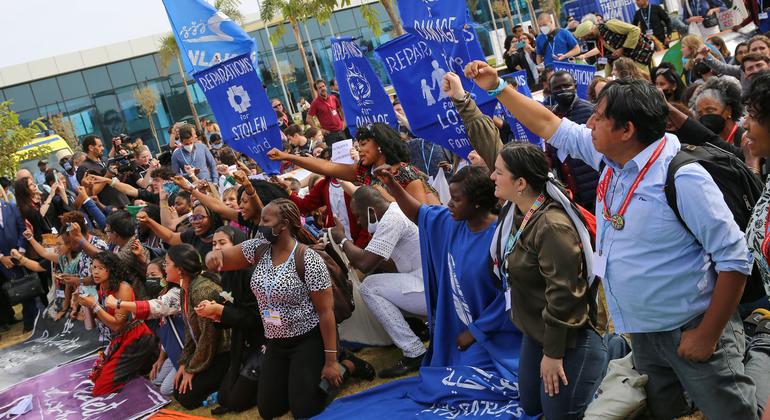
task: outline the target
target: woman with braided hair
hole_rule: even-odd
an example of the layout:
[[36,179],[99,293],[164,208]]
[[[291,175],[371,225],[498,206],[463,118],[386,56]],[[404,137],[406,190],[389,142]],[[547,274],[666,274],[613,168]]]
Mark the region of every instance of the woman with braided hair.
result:
[[[244,242],[236,246],[211,252],[207,255],[206,263],[210,271],[232,271],[254,266],[254,273],[251,279],[251,288],[256,296],[267,342],[259,380],[257,403],[262,418],[279,417],[289,411],[297,418],[311,417],[321,412],[330,398],[319,386],[319,381],[325,381],[331,389],[337,388],[343,383],[343,370],[338,362],[337,342],[330,274],[321,256],[307,246],[315,244],[313,237],[301,226],[299,208],[289,199],[277,199],[262,208],[259,230],[262,237]],[[342,362],[350,375],[370,379],[374,376],[373,368],[359,359],[347,355]]]

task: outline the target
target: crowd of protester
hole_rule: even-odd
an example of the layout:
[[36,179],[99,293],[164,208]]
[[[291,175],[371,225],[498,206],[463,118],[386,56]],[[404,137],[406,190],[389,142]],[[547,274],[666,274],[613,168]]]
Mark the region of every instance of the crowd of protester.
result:
[[[289,413],[301,419],[319,414],[349,379],[395,378],[428,366],[446,366],[460,359],[437,357],[432,345],[463,353],[476,344],[493,346],[497,336],[520,345],[518,375],[521,406],[528,415],[544,414],[547,419],[579,418],[589,405],[611,359],[624,356],[631,345],[635,370],[647,376],[647,407],[655,418],[673,418],[699,409],[709,418],[758,418],[770,396],[770,216],[770,189],[762,187],[770,172],[770,40],[759,33],[730,51],[709,22],[719,1],[688,2],[684,17],[691,29],[688,35],[658,6],[639,0],[632,24],[591,14],[558,28],[550,14],[539,15],[537,37],[516,26],[504,45],[506,71],[525,70],[530,89],[544,91],[540,103],[501,82],[496,69],[481,61],[468,64],[464,75],[496,97],[511,116],[546,142],[543,148],[517,138],[505,118],[484,116],[455,73],[447,73],[442,84],[463,121],[474,151],[465,159],[413,134],[400,102],[393,98],[398,127],[377,123],[357,128],[349,163],[332,162],[331,145],[350,137],[334,82],[315,81],[316,99],[301,102],[302,119],[290,114],[278,98],[271,101],[282,130],[283,150],[271,149],[269,159],[281,162],[282,176],[266,176],[252,160],[227,146],[215,122],[174,124],[169,145],[156,157],[139,141],[116,137],[105,154],[105,140],[91,134],[81,139],[81,150],[50,167],[42,160],[36,173],[21,169],[14,180],[0,180],[0,273],[4,281],[38,272],[42,294],[21,302],[24,331],[30,331],[41,308],[56,321],[68,316],[90,325],[105,345],[91,373],[94,396],[118,392],[132,379],[143,375],[189,410],[216,396],[215,415],[257,408],[264,419]],[[338,323],[366,312],[403,354],[397,363],[378,372],[349,349]],[[588,100],[578,97],[574,76],[549,66],[570,59],[586,60],[605,70],[588,88]],[[652,65],[653,52],[673,43],[677,32],[683,62]],[[353,309],[344,289],[348,274],[359,276],[361,302]],[[0,330],[17,321],[8,296],[0,292]],[[456,310],[461,322],[438,325],[436,313]],[[680,150],[709,152],[682,162]],[[442,197],[437,179],[446,179],[447,196]],[[468,304],[458,310],[456,293]],[[107,157],[125,156],[125,165]]]

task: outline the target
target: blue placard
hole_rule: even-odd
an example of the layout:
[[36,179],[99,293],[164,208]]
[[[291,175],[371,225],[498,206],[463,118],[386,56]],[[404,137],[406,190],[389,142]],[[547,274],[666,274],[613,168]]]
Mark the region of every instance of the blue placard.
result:
[[271,175],[279,173],[280,163],[267,158],[267,152],[274,148],[282,149],[281,136],[276,114],[256,72],[249,54],[243,54],[194,74],[195,79],[204,93],[220,127],[223,140],[232,148],[254,159],[266,173]]
[[633,21],[636,9],[635,0],[599,0],[603,16],[605,21],[612,19],[618,19],[629,23]]
[[367,59],[351,37],[331,38],[333,64],[334,70],[339,87],[340,97],[346,122],[354,138],[358,127],[377,122],[386,123],[397,129],[398,125],[396,116],[388,96]]
[[407,33],[380,46],[376,51],[386,70],[401,102],[414,134],[446,148],[465,159],[472,149],[466,134],[465,128],[451,99],[442,89],[442,80],[448,69],[445,63],[435,58],[427,42],[414,35]]
[[223,61],[242,54],[251,54],[252,63],[256,63],[256,43],[241,27],[204,0],[163,0],[164,5],[175,37],[177,42],[185,69],[188,74],[201,71]]
[[440,38],[436,41],[458,42],[456,30],[462,30],[468,21],[466,0],[400,0],[398,4],[399,13],[405,30],[417,33],[421,37],[427,39]]
[[578,97],[585,100],[588,100],[588,89],[596,75],[596,68],[591,65],[574,64],[566,62],[554,62],[553,67],[555,71],[567,71],[572,75],[576,83],[576,88]]
[[[495,110],[495,116],[505,120],[509,125],[516,141],[527,141],[544,149],[544,143],[541,137],[537,136],[521,123],[498,101]],[[518,92],[528,97],[532,97],[531,91],[527,84],[527,76],[525,70],[521,70],[501,77],[513,77],[517,82],[517,88]]]

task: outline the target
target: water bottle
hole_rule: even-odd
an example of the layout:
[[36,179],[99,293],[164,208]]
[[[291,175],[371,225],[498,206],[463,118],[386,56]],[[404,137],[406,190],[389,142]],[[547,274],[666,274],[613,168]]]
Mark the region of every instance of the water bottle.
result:
[[206,400],[204,400],[202,404],[204,408],[205,407],[210,407],[214,406],[217,402],[218,396],[218,392],[214,392],[208,396]]

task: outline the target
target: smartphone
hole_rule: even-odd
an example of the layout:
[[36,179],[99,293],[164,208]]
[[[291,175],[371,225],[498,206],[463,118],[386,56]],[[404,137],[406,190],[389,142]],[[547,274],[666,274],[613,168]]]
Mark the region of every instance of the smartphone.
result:
[[514,48],[519,49],[524,48],[525,44],[525,42],[521,41],[516,43],[516,47]]
[[[337,390],[337,388],[332,387],[332,386],[328,381],[326,378],[322,378],[319,384],[319,387],[324,393],[329,394],[332,392]],[[339,364],[340,370],[341,370],[341,374],[343,377],[347,370],[345,366],[341,364]]]

